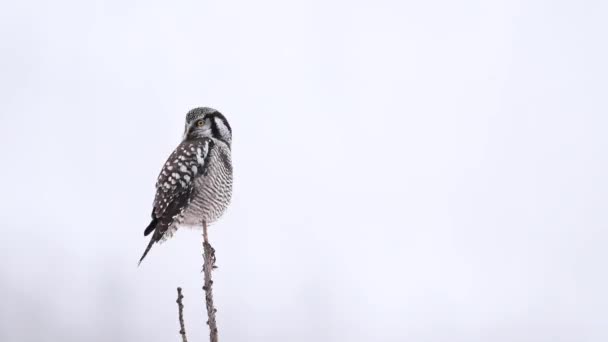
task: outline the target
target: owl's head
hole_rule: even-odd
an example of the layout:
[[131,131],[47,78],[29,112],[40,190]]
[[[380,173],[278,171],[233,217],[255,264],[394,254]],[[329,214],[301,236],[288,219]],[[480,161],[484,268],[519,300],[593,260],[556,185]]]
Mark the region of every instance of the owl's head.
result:
[[183,140],[196,139],[206,137],[213,138],[224,142],[229,146],[231,145],[232,137],[232,133],[231,128],[226,118],[218,111],[212,108],[204,107],[200,107],[191,110],[187,113]]

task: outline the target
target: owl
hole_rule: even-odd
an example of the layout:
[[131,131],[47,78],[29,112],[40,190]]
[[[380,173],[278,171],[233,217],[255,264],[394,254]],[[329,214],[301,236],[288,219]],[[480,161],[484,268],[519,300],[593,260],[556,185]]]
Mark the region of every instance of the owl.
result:
[[151,234],[151,238],[139,262],[141,263],[155,243],[164,241],[173,235],[176,230],[183,227],[202,229],[204,224],[210,225],[222,216],[231,201],[233,173],[231,155],[232,130],[225,116],[215,109],[203,107],[190,110],[186,116],[184,133],[182,141],[172,153],[162,168],[156,183],[156,191],[150,223],[144,231],[145,237]]

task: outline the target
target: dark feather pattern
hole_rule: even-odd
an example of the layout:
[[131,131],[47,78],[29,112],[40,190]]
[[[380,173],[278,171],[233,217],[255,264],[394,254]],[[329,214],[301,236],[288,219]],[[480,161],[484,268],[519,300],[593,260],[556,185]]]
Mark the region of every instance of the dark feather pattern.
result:
[[151,222],[145,230],[144,232],[144,236],[148,236],[155,228],[158,221],[158,220],[155,215],[153,209],[151,216],[152,216],[152,220]]

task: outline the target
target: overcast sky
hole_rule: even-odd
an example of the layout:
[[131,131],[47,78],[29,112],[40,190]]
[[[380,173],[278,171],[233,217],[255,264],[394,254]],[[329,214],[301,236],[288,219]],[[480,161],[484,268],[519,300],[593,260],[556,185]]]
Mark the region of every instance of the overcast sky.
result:
[[0,4],[0,143],[2,191],[0,198],[0,341],[179,341],[175,287],[184,287],[185,318],[190,341],[206,340],[201,267],[201,235],[195,231],[179,231],[174,238],[153,248],[141,267],[135,266],[148,240],[142,234],[149,221],[156,177],[165,160],[181,138],[185,113],[195,106],[212,106],[225,114],[233,128],[234,197],[228,212],[210,231],[220,267],[213,275],[221,341],[255,341],[578,342],[608,341],[607,209],[608,137],[608,3],[604,1],[189,1],[23,1]]

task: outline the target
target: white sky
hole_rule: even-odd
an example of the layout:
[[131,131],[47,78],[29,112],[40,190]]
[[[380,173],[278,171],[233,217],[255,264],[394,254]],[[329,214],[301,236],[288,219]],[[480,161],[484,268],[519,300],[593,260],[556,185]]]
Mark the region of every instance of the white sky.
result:
[[214,275],[221,341],[426,341],[431,342],[608,341],[607,211],[608,49],[606,43],[608,3],[604,1],[300,1],[203,1],[181,2],[127,1],[23,1],[0,4],[0,153],[4,159],[2,170],[0,274],[0,341],[179,341],[175,287],[184,287],[186,324],[191,341],[206,340],[199,233],[181,230],[172,240],[154,248],[140,268],[135,267],[147,241],[141,234],[148,223],[156,177],[165,159],[180,140],[185,112],[196,106],[212,106],[226,114],[234,130],[233,160],[236,173],[233,206],[211,232],[220,267]]

